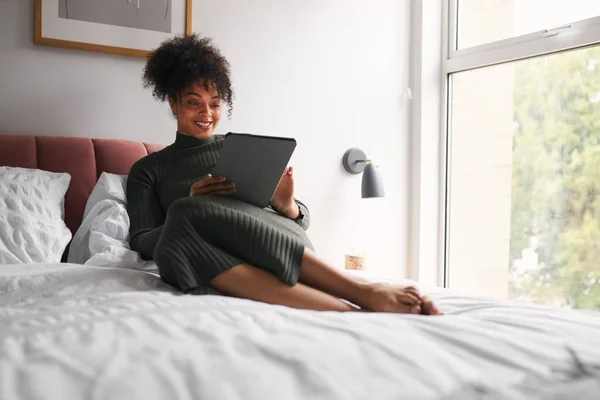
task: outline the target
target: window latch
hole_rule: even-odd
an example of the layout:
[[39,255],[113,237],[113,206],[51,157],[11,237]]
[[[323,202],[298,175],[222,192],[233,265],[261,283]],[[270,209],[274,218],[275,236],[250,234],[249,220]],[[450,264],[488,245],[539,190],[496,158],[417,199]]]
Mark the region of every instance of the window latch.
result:
[[544,37],[548,37],[555,36],[562,32],[563,31],[573,28],[573,24],[568,24],[549,29],[542,30]]

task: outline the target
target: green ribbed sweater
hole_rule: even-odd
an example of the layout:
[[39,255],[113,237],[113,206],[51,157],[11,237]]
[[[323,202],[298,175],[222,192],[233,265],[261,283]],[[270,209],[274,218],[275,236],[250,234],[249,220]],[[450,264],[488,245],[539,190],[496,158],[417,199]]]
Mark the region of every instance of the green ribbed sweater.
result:
[[[210,173],[217,161],[224,139],[224,135],[214,135],[208,139],[199,139],[177,133],[175,142],[164,149],[142,158],[132,166],[127,183],[128,212],[130,219],[130,246],[146,260],[156,259],[162,278],[187,292],[205,285],[219,273],[242,262],[251,262],[276,274],[283,280],[294,284],[299,273],[300,252],[305,246],[312,247],[304,232],[308,228],[310,216],[308,208],[298,200],[301,216],[295,221],[280,215],[270,207],[263,209],[229,198],[218,196],[197,196],[205,199],[189,198],[190,186]],[[264,241],[278,241],[276,246],[262,246],[257,242],[253,249],[246,246],[260,234]],[[170,208],[176,200],[179,204],[176,211]],[[232,235],[240,235],[238,245]],[[189,230],[181,229],[183,225],[189,225]]]

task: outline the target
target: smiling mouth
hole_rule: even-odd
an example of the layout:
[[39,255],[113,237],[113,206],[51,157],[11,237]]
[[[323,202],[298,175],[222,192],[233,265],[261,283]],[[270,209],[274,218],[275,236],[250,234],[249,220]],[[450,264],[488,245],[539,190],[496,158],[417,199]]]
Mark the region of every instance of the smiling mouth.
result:
[[212,121],[208,122],[195,121],[195,124],[200,128],[204,130],[208,129],[211,127],[212,123]]

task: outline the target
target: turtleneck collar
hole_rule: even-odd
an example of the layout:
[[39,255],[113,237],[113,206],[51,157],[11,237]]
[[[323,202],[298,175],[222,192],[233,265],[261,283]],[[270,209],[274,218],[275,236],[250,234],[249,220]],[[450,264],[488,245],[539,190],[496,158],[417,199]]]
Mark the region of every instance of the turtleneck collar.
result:
[[175,143],[175,147],[185,149],[191,148],[203,145],[212,141],[213,139],[212,135],[206,139],[202,139],[187,135],[184,135],[178,132],[177,131]]

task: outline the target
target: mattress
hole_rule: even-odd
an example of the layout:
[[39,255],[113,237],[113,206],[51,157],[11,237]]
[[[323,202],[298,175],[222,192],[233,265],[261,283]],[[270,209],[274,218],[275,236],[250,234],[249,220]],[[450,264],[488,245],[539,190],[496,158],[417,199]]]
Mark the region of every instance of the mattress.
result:
[[445,315],[438,317],[365,313],[342,313],[305,311],[220,296],[194,296],[175,293],[155,275],[131,269],[64,264],[0,265],[0,399],[290,399],[519,399],[600,398],[600,314],[589,312],[557,309],[457,295],[445,290],[431,290],[427,293],[437,301]]

